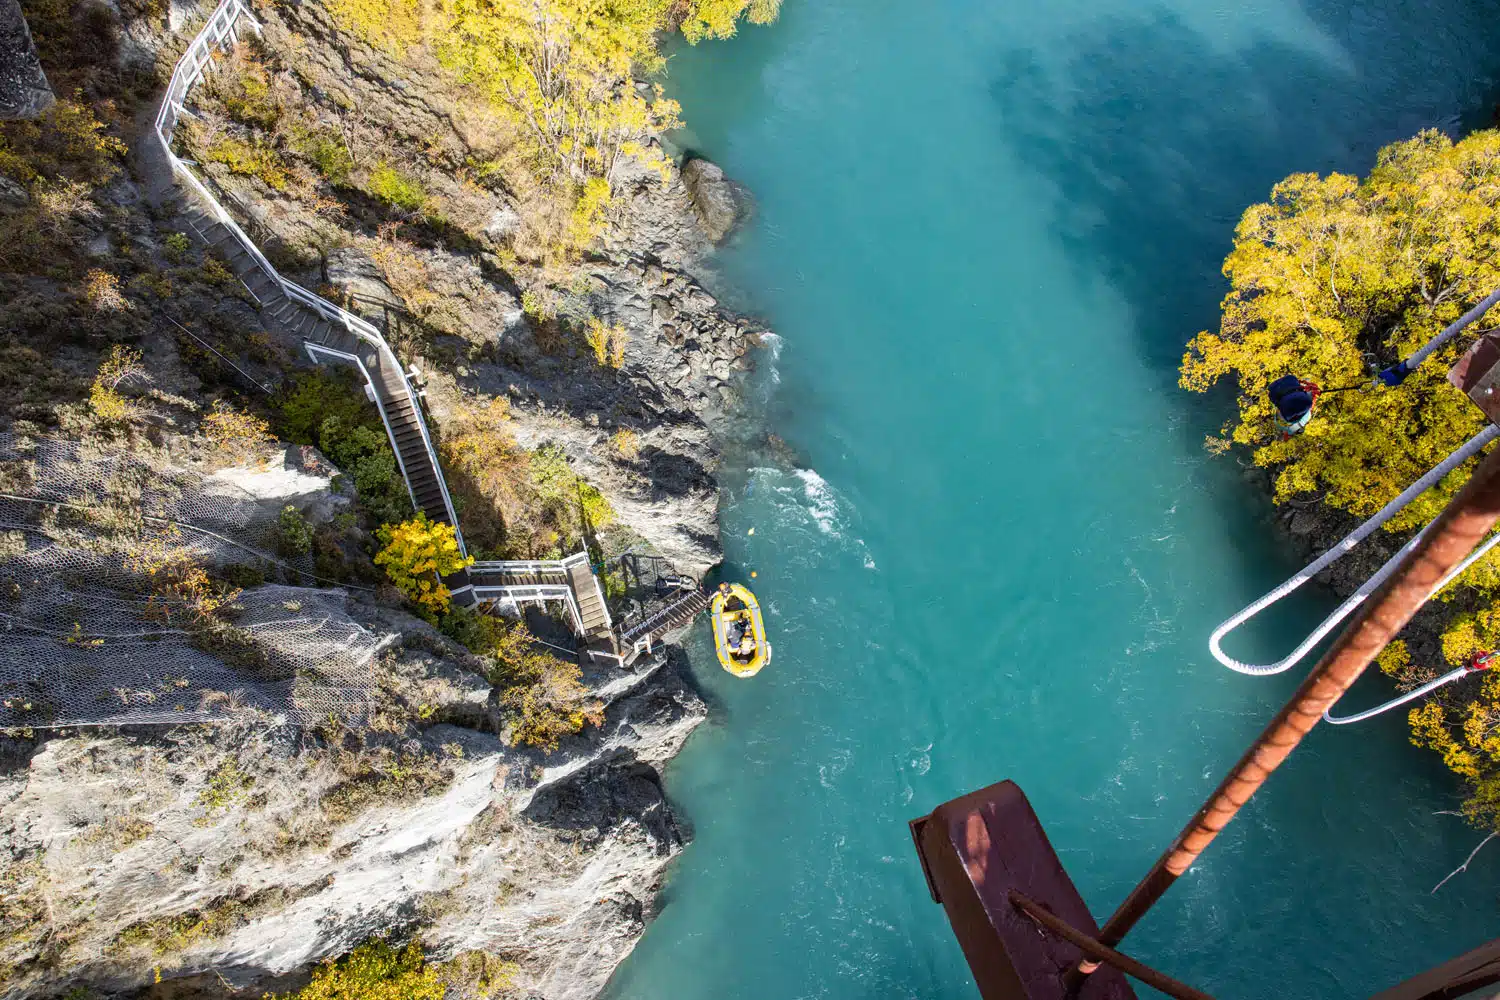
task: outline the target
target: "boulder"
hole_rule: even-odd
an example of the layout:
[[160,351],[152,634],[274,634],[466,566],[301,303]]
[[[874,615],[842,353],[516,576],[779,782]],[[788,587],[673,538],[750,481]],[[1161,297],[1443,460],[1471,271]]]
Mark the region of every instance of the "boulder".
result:
[[491,212],[483,228],[484,234],[497,243],[502,243],[506,241],[520,229],[523,220],[515,208],[507,204],[501,204]]
[[742,200],[736,185],[729,181],[720,167],[706,159],[694,158],[686,161],[681,169],[682,179],[691,196],[693,206],[705,232],[714,243],[722,243],[741,219]]
[[18,0],[0,0],[0,120],[36,118],[56,101],[42,68]]
[[11,211],[25,208],[30,200],[29,194],[24,187],[15,181],[3,175],[0,175],[0,211]]
[[346,290],[353,300],[353,311],[372,320],[383,320],[386,308],[403,309],[404,304],[387,283],[380,268],[364,251],[354,247],[344,247],[329,253],[325,267],[326,279],[329,285]]

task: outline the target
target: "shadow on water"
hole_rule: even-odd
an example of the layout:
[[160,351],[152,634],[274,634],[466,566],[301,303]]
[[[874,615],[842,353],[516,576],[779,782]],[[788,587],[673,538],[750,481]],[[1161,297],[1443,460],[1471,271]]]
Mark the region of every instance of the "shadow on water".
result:
[[[1080,278],[1102,273],[1130,305],[1141,352],[1161,392],[1181,394],[1191,413],[1174,428],[1187,448],[1232,411],[1227,394],[1191,400],[1174,385],[1184,343],[1196,330],[1214,326],[1227,284],[1219,271],[1241,212],[1284,176],[1299,171],[1366,173],[1378,148],[1427,126],[1488,125],[1500,52],[1500,31],[1470,8],[1440,12],[1422,6],[1384,12],[1385,23],[1369,24],[1347,3],[1306,7],[1306,15],[1342,49],[1343,60],[1264,37],[1234,52],[1217,48],[1170,10],[1099,19],[1041,50],[1021,47],[1001,53],[991,87],[999,128],[1024,164],[1056,187],[1055,230]],[[1278,973],[1299,992],[1354,995],[1416,971],[1379,953],[1378,942],[1409,933],[1450,941],[1452,954],[1493,934],[1494,898],[1481,890],[1485,875],[1431,898],[1427,889],[1464,858],[1478,838],[1457,821],[1433,816],[1432,800],[1452,787],[1435,761],[1418,762],[1385,783],[1358,769],[1403,754],[1404,721],[1361,731],[1319,732],[1274,781],[1277,792],[1258,798],[1206,857],[1210,871],[1193,876],[1209,886],[1225,876],[1211,869],[1259,850],[1296,875],[1282,875],[1275,890],[1301,884],[1298,899],[1275,891],[1236,900],[1212,899],[1207,890],[1177,889],[1139,936],[1171,969],[1212,970],[1198,985],[1240,993],[1270,966],[1265,955],[1236,955],[1231,943],[1279,921],[1289,927],[1340,927],[1329,953],[1370,955],[1361,969],[1331,968],[1305,956],[1289,957]],[[1225,525],[1240,552],[1266,547],[1265,504],[1244,496],[1224,504],[1258,508],[1260,517],[1226,516]],[[1383,890],[1351,924],[1349,883],[1378,884]],[[1482,926],[1441,929],[1455,912],[1455,897],[1485,915]],[[1347,779],[1341,799],[1377,796],[1331,816],[1327,789]],[[1433,49],[1460,37],[1472,61],[1435,56]],[[1214,475],[1217,489],[1245,488],[1230,471]],[[1407,61],[1398,79],[1389,60]],[[1408,68],[1413,63],[1432,67],[1424,76]],[[1094,900],[1097,910],[1114,904],[1114,898]]]

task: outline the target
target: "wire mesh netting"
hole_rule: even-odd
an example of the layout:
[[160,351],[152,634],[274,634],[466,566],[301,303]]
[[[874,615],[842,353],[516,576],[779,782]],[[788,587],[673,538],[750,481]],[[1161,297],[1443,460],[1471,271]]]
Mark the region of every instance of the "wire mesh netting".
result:
[[270,583],[239,591],[205,586],[204,567],[247,563],[294,574],[307,571],[306,561],[273,557],[280,508],[228,483],[132,454],[74,442],[0,434],[0,727],[37,727],[96,724],[172,724],[237,719],[258,713],[297,724],[362,716],[372,703],[372,658],[396,636],[373,632],[350,617],[345,591]]

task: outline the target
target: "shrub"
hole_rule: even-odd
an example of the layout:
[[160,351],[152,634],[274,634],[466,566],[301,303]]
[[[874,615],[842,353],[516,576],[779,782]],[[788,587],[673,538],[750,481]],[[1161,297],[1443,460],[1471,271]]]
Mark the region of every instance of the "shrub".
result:
[[591,349],[597,362],[602,367],[619,368],[623,365],[624,351],[629,338],[622,325],[606,325],[597,317],[589,319],[584,334],[586,342]]
[[222,287],[231,284],[235,279],[235,275],[223,261],[214,256],[207,256],[199,269],[199,273],[204,282],[215,286]]
[[238,73],[218,75],[218,80],[226,82],[220,95],[224,108],[235,121],[267,130],[274,129],[282,117],[282,108],[273,91],[269,74],[264,64],[252,56],[245,47],[238,48],[232,58],[238,65]]
[[216,138],[202,153],[204,160],[222,164],[232,173],[257,178],[275,191],[284,192],[290,187],[290,176],[276,150],[257,139],[246,141],[226,133]]
[[381,270],[387,283],[412,313],[425,316],[436,301],[437,295],[431,290],[431,276],[426,263],[417,253],[413,244],[399,237],[399,224],[387,223],[378,228],[379,238],[367,244],[370,256]]
[[82,101],[82,94],[61,98],[36,119],[9,121],[0,124],[0,172],[26,184],[44,180],[66,179],[91,185],[105,183],[117,174],[126,149],[124,143],[106,133],[107,126],[96,117],[94,109]]
[[361,386],[349,377],[339,377],[322,368],[299,373],[287,385],[273,403],[277,430],[281,438],[302,445],[320,445],[321,428],[328,418],[337,417],[342,424],[349,426],[366,425],[383,431],[377,412],[362,391]]
[[510,712],[512,725],[510,741],[514,745],[522,743],[548,751],[556,750],[562,737],[578,733],[588,724],[601,725],[603,720],[603,707],[592,699],[581,681],[581,670],[577,665],[561,659],[541,647],[522,622],[508,623],[497,620],[498,626],[493,633],[493,646],[484,652],[491,662],[491,680],[501,689],[500,702]]
[[570,248],[583,248],[588,246],[603,230],[612,201],[612,194],[608,181],[602,177],[591,177],[579,188],[568,218],[567,239]]
[[514,525],[519,531],[534,512],[527,452],[517,444],[509,429],[508,402],[503,398],[493,398],[483,405],[460,405],[452,408],[442,427],[441,453],[456,501],[462,503],[466,539],[470,546],[487,550],[499,547]]
[[172,264],[180,264],[191,248],[191,239],[184,233],[172,233],[165,238],[163,245],[165,255]]
[[278,518],[277,529],[277,548],[282,555],[290,557],[305,555],[311,551],[314,533],[312,527],[303,515],[294,505],[289,504],[284,506]]
[[596,488],[582,480],[572,469],[563,450],[555,444],[544,444],[531,453],[530,469],[533,486],[540,500],[546,505],[566,524],[572,524],[579,515],[587,522],[587,526],[597,529],[609,526],[615,522],[616,516],[608,501]]
[[112,423],[125,420],[135,412],[135,407],[114,388],[96,382],[90,387],[89,404],[90,410],[99,420]]
[[402,210],[413,213],[421,211],[429,199],[426,191],[418,180],[382,162],[376,165],[371,172],[367,185],[368,192],[376,198]]
[[351,155],[341,139],[324,131],[309,131],[298,137],[295,146],[297,151],[311,162],[319,175],[331,184],[338,186],[347,184],[354,165]]
[[150,383],[151,379],[143,364],[143,356],[139,350],[121,345],[114,345],[102,361],[90,389],[89,404],[94,415],[101,420],[109,422],[121,421],[133,414],[135,408],[119,391],[119,386],[135,381]]
[[622,428],[615,431],[611,436],[610,442],[613,450],[621,457],[628,461],[635,461],[640,455],[640,442],[639,435],[633,429]]
[[427,614],[440,614],[449,610],[450,593],[439,577],[461,570],[475,561],[460,552],[453,526],[432,522],[420,511],[414,519],[395,525],[382,525],[376,533],[383,547],[375,557],[375,563],[384,567],[393,584],[410,600]]
[[202,421],[201,429],[221,458],[236,464],[260,457],[265,448],[276,440],[267,421],[255,415],[237,410],[222,401],[216,401],[211,411]]
[[132,560],[131,567],[146,572],[150,580],[152,597],[149,603],[151,616],[162,621],[175,621],[185,616],[189,623],[211,624],[230,608],[242,593],[235,585],[212,579],[194,557],[179,550],[170,550],[160,556],[148,555]]
[[328,7],[340,26],[387,53],[399,57],[421,41],[423,31],[421,0],[329,0]]
[[93,268],[88,271],[84,279],[84,296],[90,307],[98,312],[121,312],[129,309],[130,305],[120,290],[120,282],[116,275],[98,268]]
[[361,508],[377,523],[393,523],[403,520],[412,510],[409,493],[399,471],[395,455],[389,444],[383,426],[362,423],[350,426],[340,416],[331,416],[325,419],[320,429],[319,442],[321,450],[352,479]]
[[266,1000],[444,1000],[445,987],[434,968],[425,964],[421,945],[414,941],[399,951],[394,950],[381,938],[361,945],[344,958],[323,963],[313,973],[311,983],[295,993],[276,996],[268,995]]

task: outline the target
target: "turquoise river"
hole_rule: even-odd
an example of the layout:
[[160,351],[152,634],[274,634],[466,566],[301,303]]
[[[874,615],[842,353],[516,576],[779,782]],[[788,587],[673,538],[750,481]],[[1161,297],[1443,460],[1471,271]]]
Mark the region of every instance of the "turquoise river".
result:
[[[1175,386],[1184,341],[1217,320],[1222,261],[1241,210],[1292,171],[1367,171],[1379,146],[1431,125],[1455,131],[1488,123],[1499,91],[1500,22],[1490,4],[1457,0],[1047,0],[786,0],[780,23],[674,53],[668,80],[691,129],[682,138],[755,192],[756,215],[716,262],[721,290],[781,335],[761,357],[762,422],[792,449],[789,462],[744,447],[725,468],[726,575],[752,581],[769,613],[776,659],[758,678],[741,682],[717,669],[702,625],[689,644],[714,713],[668,772],[668,788],[695,837],[669,875],[661,914],[610,986],[614,1000],[868,1000],[977,997],[941,911],[927,897],[905,822],[951,796],[1009,776],[1023,785],[1094,913],[1111,911],[1294,685],[1295,675],[1261,681],[1225,672],[1204,648],[1211,626],[1296,568],[1233,457],[1208,458],[1201,443],[1231,412],[1230,396],[1191,397]],[[1315,734],[1129,939],[1133,952],[1221,998],[1356,998],[1500,933],[1500,847],[1435,893],[1430,891],[1480,840],[1452,815],[1457,793],[1437,762],[1409,746],[1399,717]],[[1315,593],[1232,644],[1242,653],[1278,654],[1329,600]],[[1366,704],[1382,691],[1368,679],[1353,694]]]

